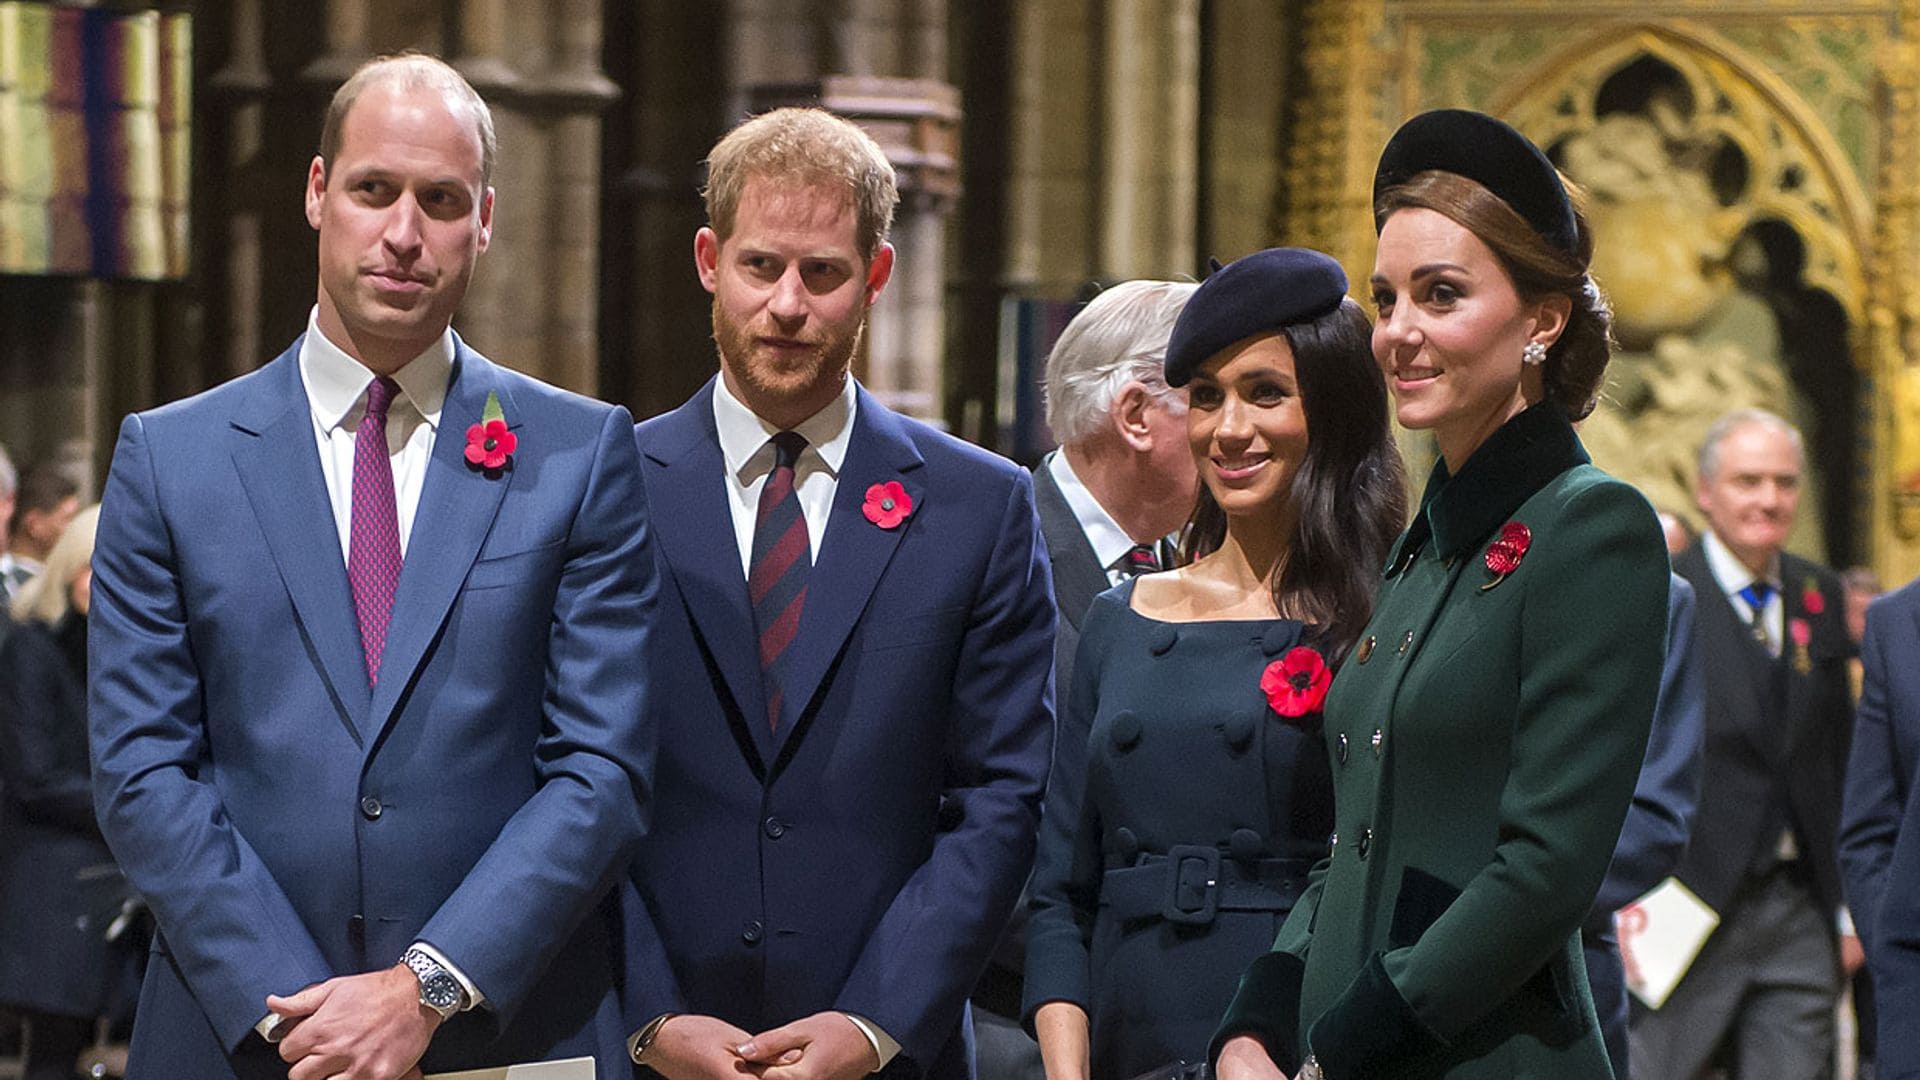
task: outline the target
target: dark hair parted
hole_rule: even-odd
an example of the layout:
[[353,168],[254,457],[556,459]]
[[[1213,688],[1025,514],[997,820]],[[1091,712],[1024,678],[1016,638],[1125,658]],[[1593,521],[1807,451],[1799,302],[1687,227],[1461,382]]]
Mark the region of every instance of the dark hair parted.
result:
[[[1294,535],[1271,583],[1277,611],[1315,626],[1318,641],[1330,664],[1339,664],[1371,617],[1375,591],[1388,551],[1408,518],[1403,464],[1391,431],[1386,384],[1370,350],[1371,322],[1350,297],[1324,316],[1280,328],[1291,350],[1308,433],[1307,453],[1293,479]],[[1221,548],[1227,532],[1227,516],[1202,483],[1186,534],[1184,555],[1189,562]]]
[[1571,254],[1553,246],[1504,201],[1480,183],[1453,173],[1429,170],[1382,192],[1376,206],[1376,220],[1382,224],[1395,210],[1425,208],[1451,219],[1484,242],[1507,272],[1521,298],[1532,303],[1558,293],[1572,301],[1567,326],[1549,350],[1541,371],[1545,390],[1576,422],[1588,416],[1596,405],[1612,349],[1610,305],[1588,272],[1594,242],[1586,217],[1575,199],[1576,250]]

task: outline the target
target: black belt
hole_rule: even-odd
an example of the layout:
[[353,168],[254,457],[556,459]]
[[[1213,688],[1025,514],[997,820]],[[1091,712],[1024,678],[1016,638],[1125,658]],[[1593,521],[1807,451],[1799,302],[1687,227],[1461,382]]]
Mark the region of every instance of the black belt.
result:
[[1179,844],[1163,855],[1142,855],[1134,866],[1106,870],[1101,883],[1100,906],[1122,920],[1156,916],[1181,925],[1209,925],[1221,911],[1277,912],[1290,910],[1305,885],[1314,860],[1271,858],[1249,861],[1224,857],[1217,847]]

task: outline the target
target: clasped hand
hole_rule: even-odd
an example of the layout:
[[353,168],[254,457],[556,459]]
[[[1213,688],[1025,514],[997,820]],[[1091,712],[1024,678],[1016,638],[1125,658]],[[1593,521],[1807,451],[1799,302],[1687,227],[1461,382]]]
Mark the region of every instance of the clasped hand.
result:
[[880,1067],[871,1042],[844,1013],[822,1012],[756,1035],[710,1016],[678,1015],[663,1024],[645,1056],[645,1064],[669,1080],[734,1080],[748,1076],[771,1080],[858,1080]]
[[266,1006],[281,1019],[284,1036],[277,1045],[281,1058],[290,1064],[289,1080],[421,1080],[418,1064],[441,1021],[440,1015],[420,1002],[418,978],[403,964],[385,970],[330,979],[310,986],[288,997],[269,996]]

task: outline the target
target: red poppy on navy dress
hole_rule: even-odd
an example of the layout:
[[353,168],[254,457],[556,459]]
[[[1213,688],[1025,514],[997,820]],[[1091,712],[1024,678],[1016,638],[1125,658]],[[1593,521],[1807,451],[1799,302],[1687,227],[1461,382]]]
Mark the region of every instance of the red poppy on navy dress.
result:
[[873,484],[867,489],[862,509],[867,519],[883,529],[895,529],[913,512],[913,502],[903,486],[897,480]]
[[467,432],[466,459],[472,466],[489,471],[500,470],[508,465],[517,447],[517,436],[508,428],[497,395],[490,391],[483,412],[482,420],[470,426]]
[[1331,682],[1331,673],[1320,653],[1308,646],[1296,646],[1266,667],[1259,683],[1272,710],[1280,716],[1292,720],[1300,719],[1320,710]]

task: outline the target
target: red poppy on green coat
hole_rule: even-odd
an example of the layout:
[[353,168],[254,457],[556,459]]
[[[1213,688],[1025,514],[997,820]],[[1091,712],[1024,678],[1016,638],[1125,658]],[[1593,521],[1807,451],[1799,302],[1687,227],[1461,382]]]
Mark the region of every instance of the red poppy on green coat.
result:
[[1266,667],[1259,683],[1272,710],[1283,718],[1298,719],[1320,710],[1331,682],[1331,673],[1320,653],[1308,646],[1296,646]]
[[914,505],[910,496],[897,480],[873,484],[866,491],[862,511],[867,519],[883,529],[892,529],[897,527],[911,515]]
[[1513,572],[1520,564],[1531,544],[1531,532],[1527,526],[1517,521],[1511,521],[1503,525],[1498,537],[1489,544],[1485,554],[1486,567],[1494,574],[1504,576]]

